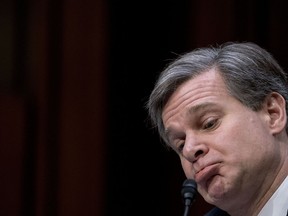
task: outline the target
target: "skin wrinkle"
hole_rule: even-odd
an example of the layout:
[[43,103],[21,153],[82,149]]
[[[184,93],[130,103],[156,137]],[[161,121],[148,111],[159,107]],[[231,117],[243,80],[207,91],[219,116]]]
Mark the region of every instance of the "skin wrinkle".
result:
[[[191,116],[194,115],[195,117],[193,118],[198,119],[203,119],[206,114],[207,116],[207,113],[217,113],[217,116],[219,116],[221,112],[222,111],[217,110],[217,105],[214,103],[208,102],[206,102],[202,104],[198,104],[189,108],[188,109],[187,113]],[[174,139],[172,138],[174,137],[171,131],[171,129],[167,128],[165,131],[169,141]],[[170,147],[174,148],[170,141]],[[198,124],[203,124],[200,122],[198,122]],[[197,125],[193,126],[196,127]]]
[[[208,91],[211,87],[205,86],[206,87],[201,89],[197,88],[196,86],[195,89],[192,89],[181,96],[176,100],[176,103],[178,103],[178,105],[173,106],[164,112],[162,117],[163,119],[163,121],[170,119],[169,118],[177,113],[179,108],[186,106],[190,101],[188,100],[187,102],[187,99],[193,100],[196,104],[197,100],[208,96],[215,91],[212,90]],[[168,101],[166,105],[165,104],[163,111],[167,107],[171,98]],[[190,92],[194,92],[192,91],[197,91],[192,95],[194,96],[189,95]],[[217,92],[220,93],[224,93],[224,90],[221,90]],[[223,87],[223,85],[221,86],[220,84],[219,88]],[[208,90],[205,91],[205,88],[207,88]],[[175,94],[178,92],[176,91],[174,94]],[[205,92],[203,92],[204,89]],[[216,85],[215,87],[217,88]],[[192,109],[191,111],[193,111]],[[183,102],[180,102],[181,101]]]
[[[187,91],[182,93],[180,92],[179,87],[170,98],[164,107],[162,115],[163,122],[169,120],[173,115],[177,114],[178,110],[182,107],[184,107],[190,103],[190,101],[194,101],[193,102],[187,109],[192,106],[191,110],[193,113],[193,109],[197,109],[195,108],[197,107],[193,108],[193,104],[196,103],[204,97],[208,97],[211,93],[215,93],[215,89],[213,88],[216,88],[218,93],[224,94],[226,93],[224,84],[222,82],[220,85],[216,83],[212,80],[205,78],[202,80],[200,80],[200,84],[196,86],[194,86]],[[168,109],[164,112],[164,111],[170,103],[169,102],[175,98],[172,96],[176,94],[180,94],[181,95],[178,99],[177,97],[176,99],[174,107],[173,105]],[[165,133],[168,141],[169,141],[171,136],[170,133],[171,133],[169,127],[165,127]],[[217,68],[212,68],[213,72]],[[192,96],[191,98],[191,92],[194,92]],[[170,142],[168,144],[170,147]]]

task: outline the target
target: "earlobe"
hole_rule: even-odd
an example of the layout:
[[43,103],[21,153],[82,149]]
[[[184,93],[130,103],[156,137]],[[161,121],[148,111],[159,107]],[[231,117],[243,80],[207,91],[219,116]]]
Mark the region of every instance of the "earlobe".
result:
[[269,126],[271,130],[272,134],[276,134],[281,132],[281,131],[285,130],[286,123],[287,119],[286,112],[286,103],[284,98],[283,97],[283,96],[276,92],[273,92],[267,96],[265,103],[267,112],[269,117]]

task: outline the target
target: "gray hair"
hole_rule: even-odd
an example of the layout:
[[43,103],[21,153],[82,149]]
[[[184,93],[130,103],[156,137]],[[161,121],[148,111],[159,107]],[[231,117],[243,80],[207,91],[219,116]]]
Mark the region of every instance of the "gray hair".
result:
[[[223,78],[228,90],[229,94],[238,99],[241,103],[255,111],[260,110],[265,99],[270,92],[277,92],[283,96],[286,102],[286,114],[287,112],[287,102],[288,98],[287,83],[287,76],[283,70],[271,54],[254,43],[248,42],[238,43],[234,42],[230,42],[218,46],[212,47],[199,48],[182,55],[169,64],[160,75],[146,105],[153,128],[157,128],[161,138],[167,143],[165,135],[165,130],[162,119],[162,111],[169,98],[180,85],[186,81],[212,68],[216,68]],[[288,124],[286,124],[286,131],[288,131]]]

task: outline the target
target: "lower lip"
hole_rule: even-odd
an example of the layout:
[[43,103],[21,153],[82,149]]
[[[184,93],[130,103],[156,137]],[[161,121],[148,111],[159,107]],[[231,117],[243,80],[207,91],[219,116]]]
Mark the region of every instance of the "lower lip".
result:
[[197,183],[206,182],[206,183],[210,183],[215,175],[217,175],[217,169],[218,165],[217,164],[213,164],[213,165],[208,166],[204,168],[204,169],[200,171],[195,175],[195,179]]

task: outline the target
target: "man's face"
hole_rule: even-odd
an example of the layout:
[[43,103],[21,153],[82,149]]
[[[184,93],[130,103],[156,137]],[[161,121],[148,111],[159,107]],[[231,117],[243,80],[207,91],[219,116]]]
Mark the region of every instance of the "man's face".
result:
[[273,135],[269,128],[269,115],[264,109],[256,112],[246,107],[233,97],[229,95],[226,87],[222,78],[216,70],[212,69],[197,76],[181,85],[171,97],[163,110],[162,117],[169,141],[171,146],[179,155],[183,169],[187,178],[195,179],[199,192],[207,202],[228,209],[234,205],[250,201],[258,196],[257,192],[263,187],[268,187],[265,183],[267,178],[271,178],[270,173],[276,172],[277,163],[279,164],[280,152],[279,148],[273,142]]

